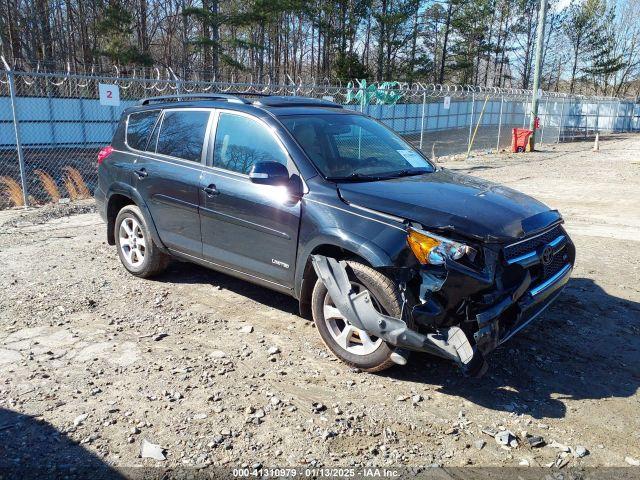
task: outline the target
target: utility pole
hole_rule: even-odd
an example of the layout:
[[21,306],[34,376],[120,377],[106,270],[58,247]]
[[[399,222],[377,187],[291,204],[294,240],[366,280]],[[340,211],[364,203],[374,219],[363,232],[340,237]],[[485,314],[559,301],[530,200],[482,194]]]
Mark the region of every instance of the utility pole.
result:
[[533,88],[531,104],[530,122],[529,127],[533,132],[533,134],[530,138],[529,142],[530,151],[534,151],[535,143],[535,123],[538,113],[539,100],[538,93],[540,86],[540,80],[542,57],[545,30],[547,3],[548,0],[540,0],[540,5],[538,17],[537,28],[536,48],[535,52],[534,69]]

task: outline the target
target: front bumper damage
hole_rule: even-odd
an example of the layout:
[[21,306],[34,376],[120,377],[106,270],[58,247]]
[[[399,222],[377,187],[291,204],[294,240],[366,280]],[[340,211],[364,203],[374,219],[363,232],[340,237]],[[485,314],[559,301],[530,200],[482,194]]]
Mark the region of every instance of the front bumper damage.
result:
[[481,375],[487,369],[483,357],[471,345],[466,335],[459,327],[453,326],[445,329],[441,332],[423,334],[409,328],[403,319],[387,316],[375,310],[368,291],[365,290],[357,294],[352,291],[346,270],[346,262],[315,254],[312,258],[313,265],[318,277],[325,285],[329,294],[342,315],[354,326],[380,338],[393,345],[402,348],[430,353],[454,361],[467,373],[471,375]]
[[486,355],[526,326],[545,310],[559,294],[570,278],[575,257],[574,245],[566,237],[557,249],[558,258],[565,264],[551,275],[541,278],[538,274],[536,261],[541,262],[542,250],[536,256],[518,257],[506,263],[501,252],[488,249],[484,251],[485,268],[479,271],[456,262],[447,262],[446,268],[437,271],[419,266],[419,283],[413,282],[417,300],[412,308],[403,308],[403,318],[395,318],[379,313],[374,309],[368,292],[353,293],[344,262],[319,255],[312,256],[313,265],[318,277],[325,285],[340,312],[351,324],[396,346],[400,356],[398,363],[403,364],[402,350],[427,352],[453,361],[459,365],[465,375],[479,377],[487,370]]

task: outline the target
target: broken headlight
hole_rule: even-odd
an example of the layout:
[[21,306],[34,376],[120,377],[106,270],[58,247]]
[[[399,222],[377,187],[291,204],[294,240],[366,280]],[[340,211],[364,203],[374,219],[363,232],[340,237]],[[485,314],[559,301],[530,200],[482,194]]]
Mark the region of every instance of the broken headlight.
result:
[[457,260],[461,258],[471,250],[468,246],[439,236],[426,231],[408,228],[407,240],[408,244],[417,259],[421,264],[440,265],[444,264],[446,259]]

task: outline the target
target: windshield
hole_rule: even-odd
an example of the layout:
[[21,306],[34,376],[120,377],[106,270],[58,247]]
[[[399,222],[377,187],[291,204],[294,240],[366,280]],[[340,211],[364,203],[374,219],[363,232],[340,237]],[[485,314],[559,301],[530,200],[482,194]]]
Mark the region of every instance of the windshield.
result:
[[346,180],[354,181],[373,180],[434,172],[434,167],[422,155],[401,138],[390,130],[372,119],[357,114],[324,114],[320,115],[306,115],[286,116],[279,118],[302,147],[307,155],[326,178],[337,181]]

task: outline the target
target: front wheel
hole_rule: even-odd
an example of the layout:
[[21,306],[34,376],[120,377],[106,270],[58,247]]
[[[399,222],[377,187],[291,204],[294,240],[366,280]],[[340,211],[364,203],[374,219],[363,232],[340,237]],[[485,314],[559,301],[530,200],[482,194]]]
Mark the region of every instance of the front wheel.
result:
[[[322,281],[318,279],[314,287],[311,299],[313,319],[324,343],[338,358],[349,365],[371,372],[381,371],[395,364],[390,357],[394,350],[393,346],[386,343],[383,339],[370,335],[350,324],[340,313]],[[355,261],[347,261],[347,269],[353,290],[358,293],[364,290],[368,290],[375,308],[381,313],[398,318],[402,315],[402,300],[397,287],[393,281],[383,274],[370,267]]]
[[115,225],[115,239],[119,257],[124,267],[132,274],[143,278],[147,278],[158,274],[165,270],[169,260],[169,256],[158,249],[151,237],[143,216],[139,208],[134,205],[127,205],[121,209],[116,218]]

